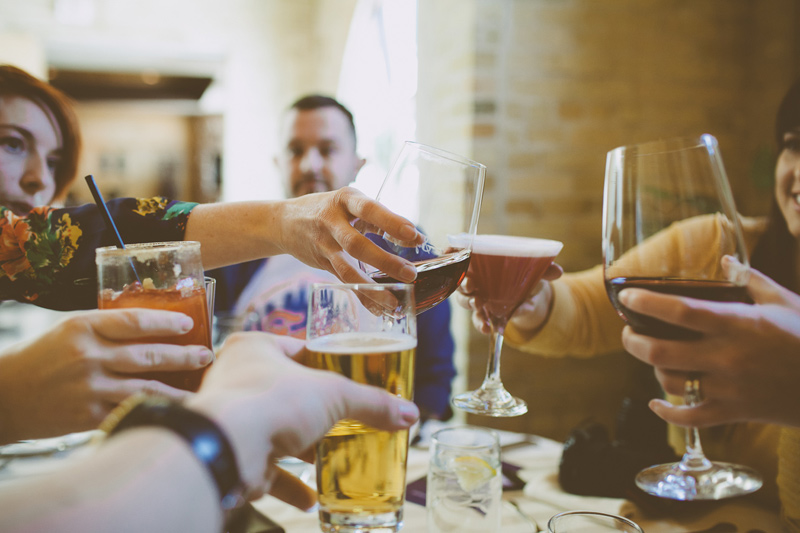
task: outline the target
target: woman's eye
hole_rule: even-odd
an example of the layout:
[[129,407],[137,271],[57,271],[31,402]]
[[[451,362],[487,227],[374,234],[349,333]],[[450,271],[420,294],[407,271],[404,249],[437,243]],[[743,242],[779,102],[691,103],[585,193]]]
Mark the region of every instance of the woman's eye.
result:
[[24,140],[16,137],[10,136],[6,136],[4,137],[0,137],[0,146],[7,152],[16,154],[24,152],[25,146]]
[[49,170],[51,174],[55,174],[60,165],[62,161],[60,156],[52,156],[47,158],[47,165]]

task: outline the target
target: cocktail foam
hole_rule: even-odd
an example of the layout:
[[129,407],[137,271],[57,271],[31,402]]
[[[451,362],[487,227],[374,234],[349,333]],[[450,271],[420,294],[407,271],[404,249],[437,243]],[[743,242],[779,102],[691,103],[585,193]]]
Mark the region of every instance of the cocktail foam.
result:
[[[474,236],[472,243],[472,252],[476,254],[515,257],[556,257],[562,248],[563,242],[545,239],[500,235],[479,234]],[[449,242],[452,246],[463,248],[468,246],[470,237],[468,234],[448,235]]]

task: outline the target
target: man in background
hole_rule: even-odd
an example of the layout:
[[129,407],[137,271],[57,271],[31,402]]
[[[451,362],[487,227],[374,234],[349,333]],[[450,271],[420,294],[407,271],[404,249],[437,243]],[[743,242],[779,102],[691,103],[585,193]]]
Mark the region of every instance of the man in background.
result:
[[[366,161],[357,154],[356,133],[352,114],[341,103],[327,96],[311,95],[298,99],[287,111],[281,132],[281,152],[274,158],[289,198],[312,193],[331,191],[351,184]],[[306,339],[306,317],[310,290],[312,283],[339,282],[327,272],[311,268],[289,255],[281,255],[265,260],[238,265],[208,273],[217,280],[216,312],[219,318],[232,315],[242,320],[241,329],[266,331]],[[448,419],[452,413],[449,404],[452,380],[455,374],[453,359],[454,345],[450,330],[450,303],[445,301],[418,317],[418,341],[415,380],[415,402],[421,410],[421,419]]]

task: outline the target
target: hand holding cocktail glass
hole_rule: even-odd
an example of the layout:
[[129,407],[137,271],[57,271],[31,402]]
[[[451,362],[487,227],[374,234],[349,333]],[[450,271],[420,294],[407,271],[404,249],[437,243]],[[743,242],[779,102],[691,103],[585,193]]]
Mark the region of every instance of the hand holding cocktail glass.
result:
[[[182,335],[139,339],[143,343],[151,343],[206,346],[211,351],[211,316],[213,312],[214,279],[205,277],[200,254],[200,244],[192,241],[132,244],[123,249],[115,247],[99,248],[95,254],[98,271],[98,308],[103,309],[134,308],[158,309],[182,312],[192,318],[193,324],[191,330]],[[141,373],[139,378],[161,381],[176,388],[193,391],[199,388],[205,368],[179,371],[169,370]]]
[[[492,341],[485,379],[479,389],[461,394],[453,398],[453,405],[470,413],[499,417],[523,415],[528,410],[524,401],[511,395],[503,386],[500,373],[500,360],[504,330],[509,319],[547,272],[550,278],[560,276],[560,268],[553,267],[553,261],[563,246],[561,242],[551,240],[497,235],[476,235],[473,240],[473,248],[469,267],[470,295],[479,307],[491,330]],[[454,235],[449,238],[456,245],[468,236]]]

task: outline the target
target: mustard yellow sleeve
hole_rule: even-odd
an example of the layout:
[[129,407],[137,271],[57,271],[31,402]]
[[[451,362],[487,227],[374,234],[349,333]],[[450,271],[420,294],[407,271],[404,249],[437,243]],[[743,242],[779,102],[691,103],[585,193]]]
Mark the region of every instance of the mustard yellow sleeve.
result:
[[534,334],[522,332],[510,324],[505,332],[505,342],[523,351],[549,356],[559,356],[570,355],[586,357],[607,353],[621,349],[621,333],[624,323],[612,306],[605,291],[602,266],[598,266],[589,270],[577,273],[566,274],[560,279],[552,282],[553,298],[552,310],[544,327]]
[[780,439],[778,450],[779,461],[778,472],[778,486],[781,503],[781,514],[785,530],[794,533],[800,532],[800,428],[794,428],[784,427]]
[[[588,357],[622,350],[621,333],[624,323],[611,304],[605,289],[603,269],[600,265],[586,271],[564,275],[552,283],[553,295],[552,309],[544,326],[535,332],[519,330],[512,322],[505,331],[505,342],[522,351],[548,356],[571,356]],[[732,253],[735,244],[725,237],[730,231],[724,218],[718,215],[706,215],[678,222],[649,238],[639,246],[633,248],[617,261],[621,272],[630,267],[648,277],[668,276],[680,264],[689,269],[699,278],[707,277],[721,268],[720,259],[724,253]],[[764,227],[764,220],[742,217],[743,233],[748,246],[754,246]],[[706,251],[698,256],[697,249]]]

